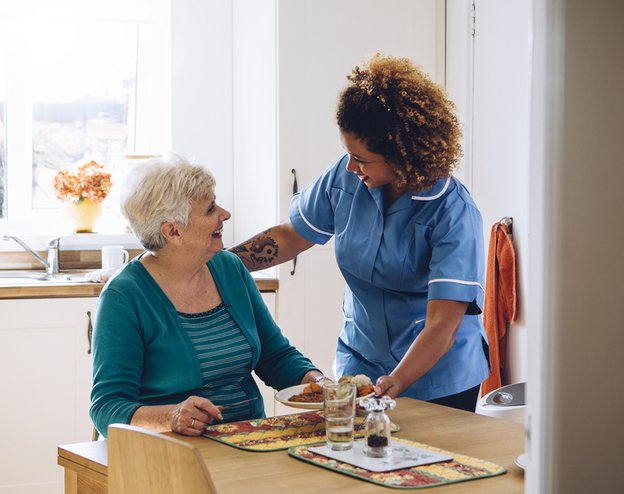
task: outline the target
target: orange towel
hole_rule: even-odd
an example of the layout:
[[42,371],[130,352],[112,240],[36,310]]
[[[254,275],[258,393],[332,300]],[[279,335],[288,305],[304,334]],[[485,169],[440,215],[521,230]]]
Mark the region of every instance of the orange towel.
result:
[[490,238],[487,264],[486,283],[483,320],[489,344],[491,370],[488,378],[482,383],[481,390],[482,396],[502,386],[501,378],[507,355],[507,325],[514,321],[516,313],[516,277],[515,254],[508,226],[499,222],[493,225]]

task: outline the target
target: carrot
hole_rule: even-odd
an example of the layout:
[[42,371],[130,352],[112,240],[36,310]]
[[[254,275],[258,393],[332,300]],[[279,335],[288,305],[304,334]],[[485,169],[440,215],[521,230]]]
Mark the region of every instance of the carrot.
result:
[[359,387],[357,391],[358,396],[364,396],[374,392],[374,388],[373,385],[366,385]]

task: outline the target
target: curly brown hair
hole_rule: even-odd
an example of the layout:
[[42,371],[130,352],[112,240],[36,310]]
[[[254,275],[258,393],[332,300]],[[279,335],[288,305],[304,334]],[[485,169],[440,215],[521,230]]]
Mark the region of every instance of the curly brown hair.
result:
[[435,83],[417,66],[409,59],[383,55],[378,53],[361,68],[357,66],[347,78],[353,83],[340,93],[337,111],[337,123],[343,133],[352,133],[364,142],[370,151],[382,155],[396,173],[396,186],[417,192],[429,189],[441,178],[448,178],[457,165],[462,155],[460,142],[461,136],[460,124],[455,113],[455,105],[446,95],[443,89]]

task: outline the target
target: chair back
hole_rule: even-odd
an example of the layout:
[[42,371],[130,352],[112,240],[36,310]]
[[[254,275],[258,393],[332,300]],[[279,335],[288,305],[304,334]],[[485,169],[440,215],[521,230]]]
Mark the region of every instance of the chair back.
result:
[[211,477],[197,448],[186,442],[141,428],[124,424],[112,424],[108,430],[108,493],[113,494],[134,494],[139,493],[162,494],[209,494],[216,493]]

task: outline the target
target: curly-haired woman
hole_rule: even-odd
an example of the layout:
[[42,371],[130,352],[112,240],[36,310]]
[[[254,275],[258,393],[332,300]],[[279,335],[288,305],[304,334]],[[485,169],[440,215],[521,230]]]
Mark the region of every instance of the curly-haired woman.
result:
[[[375,380],[377,392],[394,396],[402,395],[474,411],[480,384],[488,375],[486,338],[480,318],[484,296],[484,258],[481,215],[466,189],[452,174],[461,156],[461,132],[453,104],[441,89],[410,60],[378,54],[362,67],[356,67],[348,77],[350,84],[339,96],[337,120],[341,142],[347,153],[292,199],[289,222],[270,229],[231,249],[251,271],[285,262],[315,244],[324,244],[334,235],[337,262],[346,281],[343,327],[338,341],[335,368],[337,375],[366,374]],[[272,244],[271,255],[257,256],[258,247]]]

